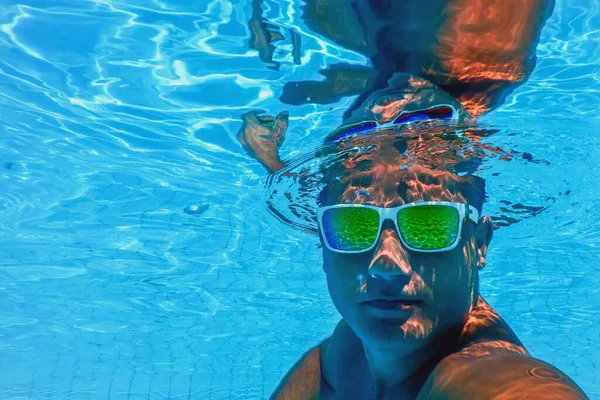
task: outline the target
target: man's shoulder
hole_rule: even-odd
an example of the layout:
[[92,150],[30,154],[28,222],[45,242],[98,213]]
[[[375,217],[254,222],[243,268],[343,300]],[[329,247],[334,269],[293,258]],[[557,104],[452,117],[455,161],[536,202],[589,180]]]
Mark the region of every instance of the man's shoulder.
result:
[[441,360],[430,374],[417,399],[439,398],[444,399],[488,399],[495,398],[518,399],[586,399],[585,395],[571,379],[556,367],[530,356],[508,324],[480,297],[461,333],[457,350]]
[[417,400],[430,398],[451,399],[490,399],[494,398],[521,399],[567,400],[574,399],[588,399],[582,390],[566,375],[556,367],[527,355],[507,352],[503,353],[494,353],[481,356],[471,353],[458,352],[448,356],[440,362],[431,374],[419,394]]
[[292,367],[280,383],[270,398],[274,400],[281,399],[289,400],[294,399],[308,399],[319,398],[321,387],[321,355],[325,350],[328,345],[330,338],[328,338],[305,353],[300,358]]

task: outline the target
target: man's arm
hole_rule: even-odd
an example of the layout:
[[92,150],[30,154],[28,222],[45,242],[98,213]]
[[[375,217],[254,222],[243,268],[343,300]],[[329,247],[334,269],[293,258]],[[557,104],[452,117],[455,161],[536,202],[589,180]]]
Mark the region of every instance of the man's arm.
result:
[[472,399],[483,400],[487,399],[506,400],[533,399],[554,400],[589,399],[575,382],[559,370],[551,365],[531,357],[517,354],[496,354],[485,356],[468,356],[458,353],[448,357],[441,362],[432,373],[419,394],[416,400],[437,400],[448,399],[465,400]]

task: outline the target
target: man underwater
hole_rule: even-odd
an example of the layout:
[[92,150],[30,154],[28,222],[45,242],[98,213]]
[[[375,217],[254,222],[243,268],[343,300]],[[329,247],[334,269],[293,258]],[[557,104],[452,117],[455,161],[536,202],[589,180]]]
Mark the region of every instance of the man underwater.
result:
[[[343,137],[335,143],[343,150],[354,149],[343,156],[338,169],[330,165],[330,176],[319,200],[318,219],[319,235],[323,251],[323,266],[331,299],[342,318],[331,336],[307,353],[293,366],[272,395],[272,399],[585,399],[585,395],[573,381],[558,369],[531,356],[512,330],[479,294],[479,271],[485,267],[487,251],[493,235],[491,219],[481,214],[486,191],[484,180],[472,175],[459,175],[455,172],[463,156],[460,141],[420,132],[424,128],[415,124]],[[437,129],[428,125],[426,132]]]
[[[500,104],[511,88],[523,82],[534,67],[533,51],[541,28],[552,7],[552,2],[537,0],[475,1],[321,1],[307,1],[305,13],[314,17],[307,25],[341,44],[369,55],[374,72],[365,74],[360,92],[346,91],[346,95],[359,94],[355,104],[345,113],[343,124],[324,140],[343,149],[362,145],[368,149],[344,160],[341,170],[328,172],[341,178],[328,180],[317,211],[324,270],[332,301],[342,318],[331,336],[302,356],[273,392],[272,399],[587,399],[579,387],[558,369],[531,356],[510,328],[479,294],[479,271],[485,266],[487,250],[493,235],[491,219],[481,214],[485,196],[484,180],[470,175],[458,175],[456,165],[462,161],[439,150],[450,142],[440,139],[444,131],[460,125]],[[278,155],[288,124],[287,112],[271,117],[252,112],[244,115],[244,125],[237,136],[244,149],[273,173],[285,167]],[[361,27],[363,36],[339,33],[352,25]],[[305,91],[298,96],[288,93],[286,99],[307,98]],[[304,85],[305,90],[315,90],[315,85]],[[337,15],[322,13],[337,9]]]

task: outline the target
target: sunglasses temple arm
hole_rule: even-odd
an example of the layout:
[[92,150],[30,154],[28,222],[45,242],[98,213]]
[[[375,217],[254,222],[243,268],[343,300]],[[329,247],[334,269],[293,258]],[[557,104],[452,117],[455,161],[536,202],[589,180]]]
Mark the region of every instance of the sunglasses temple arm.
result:
[[467,206],[466,211],[469,219],[473,221],[476,225],[478,223],[479,219],[479,214],[476,208],[471,205],[467,205],[469,204],[465,205]]

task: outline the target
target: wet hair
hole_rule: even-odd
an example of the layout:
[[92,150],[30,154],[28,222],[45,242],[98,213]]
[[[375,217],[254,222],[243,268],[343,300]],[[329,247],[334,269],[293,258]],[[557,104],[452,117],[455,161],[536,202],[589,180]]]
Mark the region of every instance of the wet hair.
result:
[[[432,171],[446,171],[455,175],[448,177],[447,188],[451,194],[460,193],[470,205],[474,206],[480,214],[486,199],[485,180],[474,174],[480,169],[489,148],[480,143],[473,131],[461,138],[418,134],[412,137],[400,136],[394,131],[361,135],[357,137],[339,140],[326,146],[327,150],[322,155],[329,153],[330,157],[324,156],[320,168],[321,172],[320,187],[317,199],[318,206],[326,205],[332,199],[340,195],[345,186],[339,182],[349,177],[353,186],[368,188],[373,180],[367,173],[353,179],[351,175],[372,170],[375,163],[374,159],[381,150],[394,148],[398,155],[390,161],[400,169],[405,169],[413,165],[419,165]],[[424,184],[440,185],[442,183],[437,176],[425,175],[417,178]],[[407,195],[408,185],[398,182],[398,195],[403,197]]]

